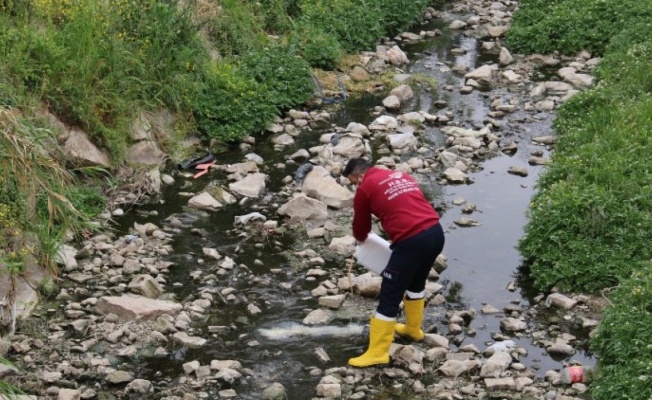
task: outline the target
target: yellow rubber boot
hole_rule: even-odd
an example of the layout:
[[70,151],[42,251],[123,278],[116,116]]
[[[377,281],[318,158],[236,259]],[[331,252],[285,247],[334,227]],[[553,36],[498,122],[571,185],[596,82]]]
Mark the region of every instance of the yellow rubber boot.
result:
[[396,324],[395,329],[396,333],[401,336],[410,338],[414,340],[419,341],[423,339],[424,333],[421,328],[423,317],[425,302],[425,298],[413,300],[406,298],[404,300],[404,310],[406,318],[406,324]]
[[394,337],[394,327],[397,321],[388,321],[382,320],[372,317],[370,322],[369,341],[369,349],[361,356],[349,359],[349,365],[356,367],[366,367],[381,364],[389,364],[389,349]]

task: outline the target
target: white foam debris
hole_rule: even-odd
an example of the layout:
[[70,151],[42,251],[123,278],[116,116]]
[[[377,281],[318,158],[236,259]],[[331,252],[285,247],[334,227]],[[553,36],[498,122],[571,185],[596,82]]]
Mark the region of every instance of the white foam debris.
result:
[[257,330],[260,334],[268,339],[275,340],[282,340],[297,337],[320,337],[324,336],[339,337],[344,337],[363,334],[364,325],[356,325],[352,324],[344,326],[308,326],[292,322],[290,323],[283,323],[274,327]]

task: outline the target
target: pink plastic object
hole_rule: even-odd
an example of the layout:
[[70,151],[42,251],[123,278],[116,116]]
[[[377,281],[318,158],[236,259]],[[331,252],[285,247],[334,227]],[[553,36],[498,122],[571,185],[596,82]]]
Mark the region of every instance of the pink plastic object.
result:
[[193,176],[194,179],[196,179],[208,173],[208,169],[205,169],[199,172],[194,175]]
[[215,161],[211,161],[210,163],[200,164],[196,166],[195,165],[195,169],[200,170],[207,170],[210,166],[215,164]]

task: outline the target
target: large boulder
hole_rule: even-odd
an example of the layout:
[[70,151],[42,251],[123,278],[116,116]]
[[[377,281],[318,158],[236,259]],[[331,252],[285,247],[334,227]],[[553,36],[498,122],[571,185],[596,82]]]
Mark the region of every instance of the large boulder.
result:
[[162,287],[152,276],[143,274],[135,277],[133,279],[129,284],[128,287],[131,291],[142,296],[153,299],[158,298],[164,291]]
[[387,135],[387,140],[389,143],[391,148],[394,149],[415,148],[417,146],[418,142],[417,138],[414,135],[414,128],[410,127],[403,127],[400,133],[390,134]]
[[236,182],[229,184],[229,189],[233,192],[241,195],[247,197],[255,198],[259,196],[264,191],[267,178],[267,175],[262,173],[253,173],[248,175],[242,179]]
[[493,72],[498,69],[497,65],[484,65],[466,74],[465,77],[467,79],[473,79],[477,81],[482,81],[489,82],[492,80]]
[[328,215],[326,204],[318,200],[309,197],[304,194],[298,194],[278,209],[278,214],[290,217],[292,219],[302,220],[315,219],[325,219]]
[[188,202],[189,207],[207,210],[216,210],[222,207],[222,204],[207,192],[203,192],[196,195],[191,198]]
[[405,52],[404,52],[396,45],[386,51],[386,56],[388,60],[392,65],[398,66],[409,63],[409,60]]
[[332,141],[326,146],[322,152],[322,154],[330,152],[334,155],[340,156],[346,159],[357,158],[366,155],[371,154],[371,149],[367,140],[362,137],[362,135],[353,133],[344,133],[342,134],[337,134],[332,136]]
[[409,85],[403,84],[391,90],[390,95],[396,96],[402,105],[403,105],[414,96],[414,95],[413,91]]
[[313,198],[322,201],[328,206],[338,209],[351,206],[353,201],[353,193],[341,185],[333,178],[328,170],[320,166],[315,166],[307,175],[303,183],[302,192]]
[[88,138],[84,132],[76,130],[71,130],[68,134],[66,140],[63,145],[63,153],[73,162],[85,166],[94,166],[109,167],[110,165],[109,157],[95,146]]
[[167,155],[160,149],[155,141],[145,140],[135,144],[128,149],[127,156],[127,160],[130,164],[145,165],[160,165]]

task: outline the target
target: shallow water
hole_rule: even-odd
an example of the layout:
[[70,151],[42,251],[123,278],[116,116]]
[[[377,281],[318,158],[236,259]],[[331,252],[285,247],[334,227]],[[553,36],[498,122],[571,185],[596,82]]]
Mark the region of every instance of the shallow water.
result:
[[[207,284],[194,282],[188,273],[207,267],[198,264],[202,247],[214,247],[240,264],[245,264],[258,279],[254,286],[236,273],[212,283],[216,288],[233,287],[249,301],[262,305],[263,313],[251,318],[246,310],[246,302],[224,304],[216,297],[214,311],[206,322],[195,328],[197,333],[209,339],[209,343],[198,350],[177,348],[169,357],[161,358],[143,356],[140,360],[141,377],[158,381],[171,381],[183,375],[181,364],[195,359],[206,365],[213,359],[235,359],[255,372],[250,384],[233,386],[241,398],[259,398],[259,393],[273,382],[283,383],[290,399],[311,398],[319,378],[309,374],[312,368],[328,368],[345,365],[348,358],[363,351],[368,341],[361,328],[376,302],[353,297],[346,301],[355,306],[338,312],[332,328],[308,328],[300,325],[308,310],[318,308],[317,301],[309,293],[318,283],[306,281],[303,272],[295,272],[283,253],[298,244],[288,235],[278,235],[265,242],[242,238],[232,233],[234,217],[256,210],[231,205],[216,213],[188,212],[178,191],[200,191],[209,179],[187,180],[176,176],[177,184],[164,189],[161,203],[138,206],[119,221],[121,233],[126,233],[133,223],[152,222],[161,226],[166,218],[174,215],[188,225],[173,239],[174,255],[169,258],[177,264],[171,268],[167,290],[174,292],[179,300],[198,292]],[[500,153],[483,163],[483,170],[469,174],[474,183],[466,185],[440,185],[436,176],[421,177],[424,190],[435,204],[444,205],[441,222],[446,232],[446,245],[444,252],[448,258],[448,269],[443,272],[440,281],[445,287],[443,293],[448,299],[447,305],[427,308],[425,326],[435,325],[439,332],[447,333],[443,316],[447,309],[475,309],[479,313],[470,325],[476,336],[466,336],[462,344],[474,344],[481,350],[492,341],[491,334],[500,331],[499,322],[503,314],[483,315],[478,311],[487,303],[499,309],[515,303],[526,309],[531,300],[527,281],[518,276],[520,259],[516,246],[526,222],[526,211],[541,167],[528,165],[529,151],[540,148],[531,144],[530,137],[550,134],[552,115],[537,115],[537,122],[523,123],[517,113],[503,119],[501,131],[508,139],[518,140],[519,150],[513,157]],[[462,77],[450,71],[444,63],[464,63],[472,69],[484,62],[495,60],[495,55],[483,54],[476,39],[449,32],[445,22],[422,26],[424,30],[439,28],[445,35],[405,48],[411,60],[406,73],[421,73],[436,77],[440,83],[439,93],[419,91],[412,103],[401,111],[423,110],[436,113],[433,103],[438,98],[445,99],[456,120],[468,121],[471,126],[483,124],[487,115],[490,94],[510,98],[514,89],[496,88],[489,93],[477,92],[461,96],[458,91]],[[297,146],[280,153],[273,150],[268,140],[262,140],[252,150],[266,159],[263,171],[272,177],[267,189],[271,192],[281,189],[283,176],[294,174],[295,169],[277,170],[272,166],[296,150],[316,145],[320,134],[329,131],[328,124],[302,135]],[[382,97],[368,95],[360,99],[350,98],[330,110],[333,114],[332,123],[344,128],[350,121],[367,124],[373,120],[370,109],[382,102]],[[511,338],[529,352],[520,362],[537,370],[540,377],[548,369],[558,369],[562,360],[551,358],[544,349],[533,345],[529,339]],[[478,211],[466,216],[478,220],[480,227],[458,228],[453,222],[462,216],[462,206],[454,206],[451,201],[461,197],[477,205]],[[428,127],[423,137],[425,142],[437,148],[444,143],[445,137],[436,127]],[[236,150],[219,156],[221,163],[241,162],[243,154]],[[507,174],[509,166],[525,166],[530,173],[525,178]],[[318,348],[324,348],[332,361],[322,364],[314,352]],[[571,357],[591,364],[591,356],[583,351]],[[227,326],[224,333],[209,334],[207,326]],[[506,290],[507,284],[518,279],[521,287],[513,292]],[[342,270],[343,266],[328,262],[323,269]],[[389,398],[409,398],[409,394],[392,393]],[[450,51],[454,48],[466,49],[466,54],[456,55]],[[203,237],[191,232],[192,228],[203,230]],[[219,388],[205,387],[206,392],[215,393]],[[454,85],[454,91],[443,90],[445,85]],[[263,260],[263,265],[256,265],[255,259]],[[181,287],[171,286],[173,282],[182,283]],[[261,208],[270,205],[263,199]]]

